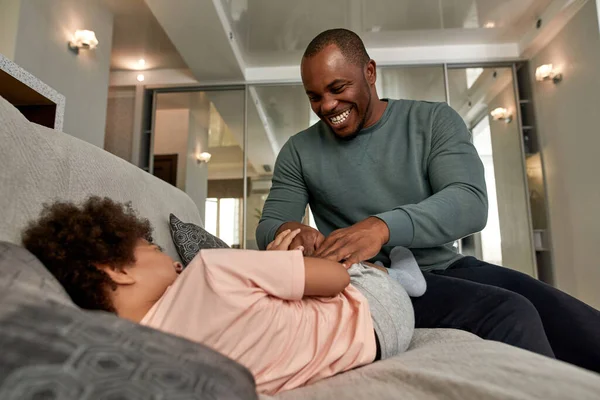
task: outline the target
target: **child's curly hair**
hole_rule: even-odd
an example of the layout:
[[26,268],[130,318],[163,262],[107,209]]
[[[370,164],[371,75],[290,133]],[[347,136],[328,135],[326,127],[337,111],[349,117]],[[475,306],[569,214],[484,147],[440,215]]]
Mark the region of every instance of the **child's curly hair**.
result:
[[152,243],[152,228],[148,220],[139,218],[129,203],[119,203],[107,198],[94,197],[89,198],[80,205],[69,202],[56,202],[52,204],[44,204],[44,208],[39,219],[31,222],[22,234],[23,245],[41,261],[44,265],[59,281],[75,303],[82,308],[116,312],[108,294],[116,289],[116,285],[105,272],[96,266],[103,265],[119,268],[135,262],[134,250],[138,241],[142,238]]

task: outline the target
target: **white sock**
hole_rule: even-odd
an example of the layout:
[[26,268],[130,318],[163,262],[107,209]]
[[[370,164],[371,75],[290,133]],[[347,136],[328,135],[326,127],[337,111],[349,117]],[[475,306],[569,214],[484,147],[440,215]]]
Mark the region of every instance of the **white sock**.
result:
[[390,253],[391,266],[388,270],[390,276],[400,283],[405,289],[410,297],[420,297],[425,293],[427,285],[424,277],[412,253],[406,248],[398,246],[399,247],[394,247]]

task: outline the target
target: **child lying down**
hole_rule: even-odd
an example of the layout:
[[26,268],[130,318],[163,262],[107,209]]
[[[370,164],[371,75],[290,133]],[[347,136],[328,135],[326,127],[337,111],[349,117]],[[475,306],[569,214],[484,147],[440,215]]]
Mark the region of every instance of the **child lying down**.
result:
[[154,245],[149,221],[138,217],[130,205],[118,203],[106,198],[92,197],[80,205],[58,202],[45,207],[39,219],[30,223],[22,237],[24,246],[37,257],[60,282],[77,305],[85,309],[104,310],[138,323],[204,344],[246,366],[254,374],[258,392],[272,394],[306,385],[341,372],[404,352],[409,345],[414,329],[414,316],[411,301],[401,285],[377,267],[363,263],[352,265],[347,271],[342,264],[323,259],[303,257],[300,250],[287,250],[297,232],[282,232],[269,247],[269,251],[250,251],[230,249],[202,250],[185,269]]

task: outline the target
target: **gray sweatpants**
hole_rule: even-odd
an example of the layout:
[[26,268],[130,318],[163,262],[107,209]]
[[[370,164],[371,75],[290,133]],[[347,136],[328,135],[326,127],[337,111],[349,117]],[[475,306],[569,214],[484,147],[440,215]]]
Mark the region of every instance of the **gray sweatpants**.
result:
[[387,274],[373,267],[359,263],[351,266],[348,270],[351,280],[351,284],[359,290],[368,300],[375,330],[381,347],[381,359],[385,359],[406,351],[410,344],[414,331],[415,321],[412,303],[404,288]]

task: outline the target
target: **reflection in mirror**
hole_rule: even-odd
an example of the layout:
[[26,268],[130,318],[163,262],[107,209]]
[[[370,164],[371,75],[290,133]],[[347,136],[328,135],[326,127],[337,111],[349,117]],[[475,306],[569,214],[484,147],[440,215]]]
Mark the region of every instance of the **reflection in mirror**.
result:
[[[450,105],[459,113],[472,133],[472,139],[484,166],[489,205],[488,222],[484,230],[473,238],[463,242],[469,245],[464,252],[475,256],[487,262],[512,268],[536,277],[535,256],[532,241],[532,230],[525,169],[523,135],[519,117],[519,113],[512,67],[496,68],[476,68],[452,68],[448,70],[448,82]],[[498,109],[506,109],[501,115]]]
[[302,85],[268,85],[264,86],[250,86],[248,90],[248,165],[249,191],[247,207],[248,212],[246,235],[247,239],[246,246],[250,249],[257,249],[255,233],[270,187],[276,158],[281,148],[291,136],[307,128],[317,121],[311,116],[312,112]]
[[[156,106],[154,130],[154,163],[153,174],[186,192],[196,204],[204,221],[205,228],[211,233],[219,237],[232,247],[241,247],[243,223],[243,178],[244,92],[240,90],[225,90],[221,91],[194,91],[157,93],[156,98]],[[204,153],[208,153],[211,157],[200,157]]]
[[473,143],[480,157],[484,167],[488,198],[488,216],[487,225],[480,234],[480,238],[479,242],[481,249],[479,256],[481,260],[497,265],[503,265],[502,258],[502,245],[496,188],[496,179],[495,175],[491,133],[489,116],[485,115],[475,126],[472,130]]
[[427,67],[388,67],[378,68],[377,75],[376,87],[380,98],[422,100],[436,102],[442,102],[446,101],[443,66],[429,66]]

